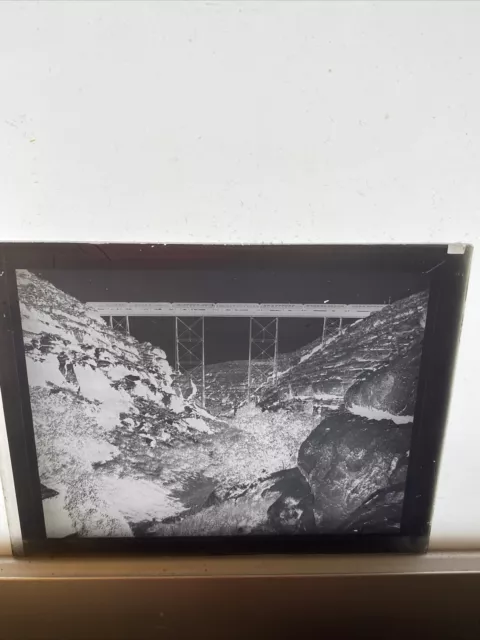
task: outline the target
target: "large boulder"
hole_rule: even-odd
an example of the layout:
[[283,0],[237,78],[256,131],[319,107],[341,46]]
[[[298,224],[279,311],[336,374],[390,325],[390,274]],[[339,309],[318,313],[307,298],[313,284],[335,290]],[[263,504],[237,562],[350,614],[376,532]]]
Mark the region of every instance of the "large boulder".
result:
[[364,379],[351,386],[345,394],[345,405],[356,413],[373,411],[385,415],[403,417],[405,421],[413,419],[416,397],[421,356],[421,343],[417,343],[404,355],[397,358],[378,371],[374,372]]
[[323,420],[301,445],[298,457],[298,465],[308,482],[314,497],[314,512],[319,529],[326,532],[334,531],[376,491],[387,489],[405,481],[411,435],[411,425],[398,425],[389,420],[373,420],[351,414],[345,411],[340,411]]

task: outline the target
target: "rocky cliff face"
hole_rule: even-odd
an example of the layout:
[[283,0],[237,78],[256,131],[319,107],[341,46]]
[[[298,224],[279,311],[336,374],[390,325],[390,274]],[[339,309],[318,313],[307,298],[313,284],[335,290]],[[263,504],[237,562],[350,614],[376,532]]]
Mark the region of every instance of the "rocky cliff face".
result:
[[309,401],[320,408],[327,403],[342,403],[347,390],[356,382],[363,380],[377,370],[384,369],[395,361],[399,362],[408,353],[418,353],[423,337],[428,297],[427,292],[421,292],[387,306],[380,311],[345,328],[342,333],[324,344],[319,340],[291,355],[292,365],[280,378],[277,387],[263,390],[259,400],[259,405],[268,410]]
[[33,274],[23,271],[17,277],[33,417],[41,480],[45,487],[59,495],[45,499],[46,524],[51,535],[61,535],[73,531],[82,535],[131,535],[130,522],[162,513],[166,515],[182,508],[172,497],[161,478],[164,454],[171,447],[195,442],[212,432],[213,421],[207,413],[187,402],[172,387],[172,372],[162,350],[115,331],[81,303]]
[[397,357],[383,365],[364,379],[354,383],[347,391],[345,395],[345,403],[347,408],[356,414],[364,412],[371,417],[381,418],[383,415],[392,419],[399,424],[411,422],[415,405],[421,356],[421,342],[416,342],[405,354]]

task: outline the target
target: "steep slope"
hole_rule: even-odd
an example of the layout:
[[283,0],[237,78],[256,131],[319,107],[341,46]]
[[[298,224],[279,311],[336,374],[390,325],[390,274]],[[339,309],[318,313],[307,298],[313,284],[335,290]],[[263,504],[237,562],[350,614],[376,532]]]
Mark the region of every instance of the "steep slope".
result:
[[354,383],[347,391],[345,395],[345,405],[353,413],[367,417],[376,418],[388,417],[398,424],[411,422],[413,417],[415,405],[421,357],[421,343],[416,343],[404,354],[389,361],[363,379]]
[[172,496],[170,484],[175,488],[175,477],[165,472],[165,457],[172,446],[196,442],[212,432],[213,420],[206,412],[187,402],[172,387],[172,372],[162,350],[113,330],[98,316],[78,301],[30,272],[17,272],[17,279],[37,450],[41,480],[47,489],[56,493],[44,501],[46,522],[50,535],[64,535],[73,532],[83,535],[131,535],[131,524],[152,517],[167,516],[182,510],[184,505]]
[[[423,334],[428,298],[428,292],[421,292],[384,307],[381,311],[345,327],[341,334],[323,343],[320,338],[296,351],[279,355],[277,366],[279,374],[278,386],[265,387],[261,378],[252,380],[251,398],[264,409],[275,409],[280,407],[301,408],[306,404],[320,407],[337,406],[341,403],[348,388],[357,381],[361,381],[373,371],[381,370],[396,359],[401,367],[403,355],[415,348],[418,359]],[[236,411],[245,404],[247,396],[248,360],[209,364],[205,368],[207,409],[215,415],[226,417],[235,415]],[[177,382],[185,398],[193,392],[189,379],[181,377]]]
[[330,403],[342,403],[346,392],[353,383],[363,380],[372,373],[388,366],[395,360],[399,360],[416,347],[420,348],[424,330],[428,298],[427,292],[420,292],[385,307],[380,311],[347,327],[341,334],[323,344],[320,339],[297,352],[292,359],[294,363],[279,379],[277,386],[263,390],[258,400],[261,407],[269,410],[309,401],[320,407]]

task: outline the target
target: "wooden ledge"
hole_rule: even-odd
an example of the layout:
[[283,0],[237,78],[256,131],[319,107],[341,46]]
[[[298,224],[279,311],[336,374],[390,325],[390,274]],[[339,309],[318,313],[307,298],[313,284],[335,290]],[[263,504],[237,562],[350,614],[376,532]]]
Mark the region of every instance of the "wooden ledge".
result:
[[139,578],[215,578],[321,576],[357,576],[473,573],[480,572],[480,552],[432,552],[425,555],[375,555],[347,556],[343,555],[267,556],[187,557],[118,557],[110,556],[106,557],[44,558],[0,558],[0,579],[16,580],[33,579],[79,579],[106,578],[110,579]]

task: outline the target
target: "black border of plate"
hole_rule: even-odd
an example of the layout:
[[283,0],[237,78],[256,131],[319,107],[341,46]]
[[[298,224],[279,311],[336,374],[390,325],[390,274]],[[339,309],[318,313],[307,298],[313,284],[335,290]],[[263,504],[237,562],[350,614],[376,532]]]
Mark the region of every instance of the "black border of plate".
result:
[[[41,243],[9,243],[0,245],[1,269],[0,284],[0,381],[24,550],[26,555],[134,552],[164,554],[336,553],[381,552],[419,553],[427,551],[437,473],[447,416],[455,358],[461,327],[472,247],[449,252],[449,245],[196,245]],[[380,535],[327,535],[154,538],[46,538],[36,454],[15,274],[15,269],[125,269],[228,268],[232,266],[249,268],[308,269],[326,268],[378,270],[397,269],[428,274],[430,291],[407,481],[400,533]]]

